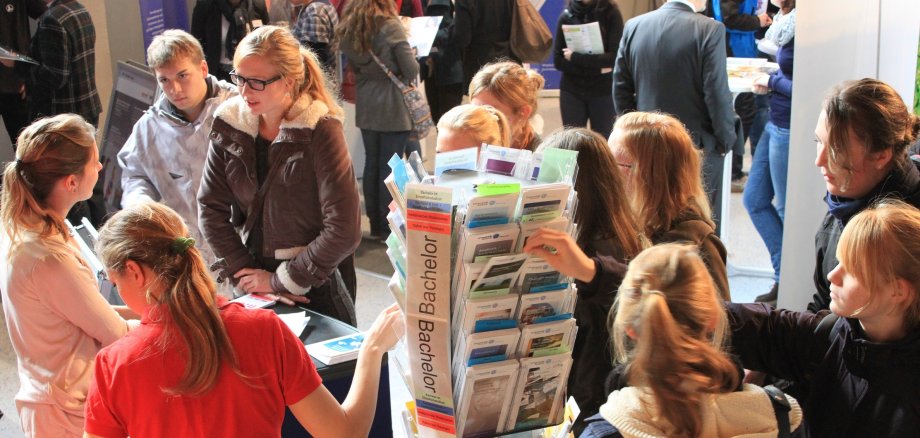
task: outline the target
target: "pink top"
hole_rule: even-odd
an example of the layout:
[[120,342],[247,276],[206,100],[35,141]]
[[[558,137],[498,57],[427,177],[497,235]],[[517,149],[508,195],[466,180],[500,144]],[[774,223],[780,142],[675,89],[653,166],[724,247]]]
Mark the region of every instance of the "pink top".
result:
[[[15,398],[19,402],[50,405],[72,416],[83,417],[84,402],[88,391],[96,353],[128,332],[128,325],[100,294],[95,274],[83,259],[73,240],[68,242],[58,235],[40,240],[37,233],[25,231],[19,235],[20,242],[12,249],[8,234],[3,229],[0,234],[0,288],[4,313],[13,348],[17,354],[20,389]],[[68,424],[61,427],[73,428]]]

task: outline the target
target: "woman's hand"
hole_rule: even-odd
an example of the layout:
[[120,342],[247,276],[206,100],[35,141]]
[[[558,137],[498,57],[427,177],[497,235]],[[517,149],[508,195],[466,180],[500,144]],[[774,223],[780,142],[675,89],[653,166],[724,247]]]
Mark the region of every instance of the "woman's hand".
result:
[[529,254],[543,258],[555,269],[564,275],[569,276],[586,283],[591,282],[596,274],[596,267],[594,261],[586,255],[568,233],[546,228],[541,228],[528,238],[523,250]]
[[769,93],[769,83],[770,75],[763,75],[756,78],[753,82],[752,93],[762,95]]
[[568,61],[571,61],[571,59],[573,52],[572,50],[568,48],[564,48],[563,50],[563,54],[564,58]]
[[397,304],[393,304],[380,313],[371,327],[366,333],[364,342],[361,348],[382,354],[392,348],[405,333],[405,320],[401,311]]

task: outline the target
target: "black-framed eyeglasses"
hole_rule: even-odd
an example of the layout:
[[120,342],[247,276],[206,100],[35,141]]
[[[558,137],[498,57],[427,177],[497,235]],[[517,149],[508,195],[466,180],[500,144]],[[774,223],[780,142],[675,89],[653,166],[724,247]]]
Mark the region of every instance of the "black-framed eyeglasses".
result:
[[241,76],[235,73],[235,71],[230,71],[229,76],[232,82],[239,87],[241,87],[245,84],[249,86],[249,88],[255,91],[263,91],[267,85],[269,85],[281,79],[281,74],[275,77],[267,80],[254,79]]

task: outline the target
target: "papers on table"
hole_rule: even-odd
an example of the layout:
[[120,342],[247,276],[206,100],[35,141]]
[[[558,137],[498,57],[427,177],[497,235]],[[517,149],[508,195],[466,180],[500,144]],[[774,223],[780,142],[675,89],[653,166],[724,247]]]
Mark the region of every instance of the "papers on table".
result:
[[307,352],[316,359],[327,365],[334,365],[343,362],[356,359],[364,339],[364,333],[358,333],[306,345]]
[[245,308],[249,309],[253,309],[264,308],[273,305],[275,301],[261,294],[248,294],[230,301],[233,302],[242,304]]
[[295,336],[299,337],[311,318],[306,316],[306,311],[292,313],[282,314],[277,315],[288,328],[293,332]]

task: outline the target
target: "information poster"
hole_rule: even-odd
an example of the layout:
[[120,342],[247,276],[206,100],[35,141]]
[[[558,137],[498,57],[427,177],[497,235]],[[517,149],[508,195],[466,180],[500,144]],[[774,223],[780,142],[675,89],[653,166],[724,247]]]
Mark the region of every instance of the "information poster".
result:
[[104,198],[107,210],[111,213],[120,209],[121,189],[121,169],[117,162],[117,155],[130,135],[136,122],[153,103],[156,95],[157,85],[154,75],[150,71],[135,65],[123,62],[119,62],[117,66],[117,74],[107,113],[108,117],[105,126],[100,154],[100,159],[103,166],[102,177]]
[[145,52],[154,37],[160,34],[167,29],[178,29],[189,30],[187,6],[185,0],[139,0],[141,22],[141,26],[144,38],[144,42]]

